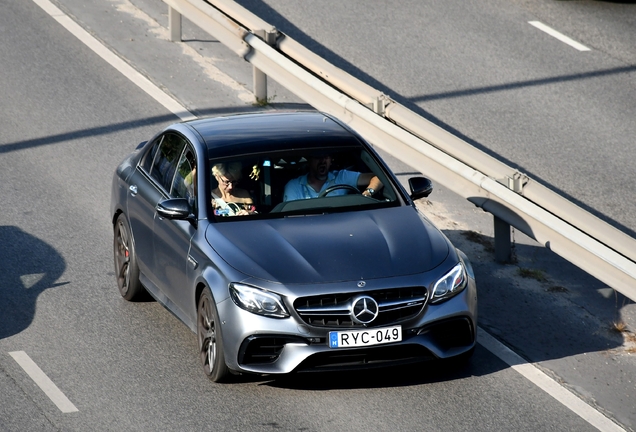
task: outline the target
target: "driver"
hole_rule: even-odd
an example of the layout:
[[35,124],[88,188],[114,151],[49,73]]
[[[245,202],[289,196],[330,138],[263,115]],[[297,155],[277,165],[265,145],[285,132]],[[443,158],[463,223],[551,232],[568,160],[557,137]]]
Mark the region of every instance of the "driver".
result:
[[[362,194],[369,197],[381,190],[383,186],[380,180],[372,173],[361,173],[347,170],[331,171],[332,158],[330,154],[324,153],[322,154],[316,154],[308,157],[308,173],[295,179],[290,180],[286,185],[284,191],[284,201],[288,201],[312,198],[318,197],[321,192],[334,185],[348,185],[356,188],[361,187],[366,187]],[[344,188],[335,190],[329,193],[330,196],[347,194],[347,190]]]

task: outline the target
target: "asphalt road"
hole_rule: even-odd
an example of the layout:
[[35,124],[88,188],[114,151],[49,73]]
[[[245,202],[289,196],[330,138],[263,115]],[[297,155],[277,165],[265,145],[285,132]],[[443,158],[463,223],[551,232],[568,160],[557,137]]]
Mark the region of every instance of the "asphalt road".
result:
[[[238,0],[246,7],[323,57],[481,149],[548,186],[631,235],[636,236],[636,207],[632,185],[636,180],[633,158],[633,138],[636,134],[636,2],[527,0],[466,2],[461,0],[439,1],[406,0],[400,2],[331,0],[312,2],[276,0]],[[590,51],[581,52],[530,25],[528,21],[539,21],[589,47]]]
[[[207,383],[197,364],[194,335],[155,302],[128,304],[118,296],[112,266],[112,229],[109,219],[110,182],[115,165],[138,143],[177,118],[86,47],[34,3],[0,0],[0,95],[0,180],[3,202],[0,225],[0,430],[364,430],[594,430],[593,426],[504,363],[480,344],[468,368],[457,371],[425,368],[368,373],[294,376],[287,379],[245,378],[230,386]],[[517,267],[495,265],[479,239],[464,234],[474,229],[487,233],[487,216],[460,204],[441,186],[435,192],[431,211],[452,239],[470,254],[479,277],[481,325],[590,404],[628,428],[636,427],[632,401],[636,398],[634,357],[625,350],[621,336],[609,332],[609,323],[619,312],[627,317],[632,309],[619,303],[601,284],[534,245],[518,239],[519,261],[543,268],[550,281],[522,281],[515,273]],[[67,0],[60,5],[99,38],[195,112],[203,114],[256,109],[245,102],[248,92],[239,83],[250,83],[250,67],[186,24],[187,44],[173,44],[161,38],[167,12],[158,1],[135,1],[155,22],[125,1]],[[34,383],[9,353],[24,351],[76,407],[76,412],[63,413]],[[300,102],[276,85],[277,101],[288,107]],[[203,69],[189,48],[213,60]],[[409,173],[410,167],[392,160],[393,170]],[[478,226],[465,226],[467,220]]]

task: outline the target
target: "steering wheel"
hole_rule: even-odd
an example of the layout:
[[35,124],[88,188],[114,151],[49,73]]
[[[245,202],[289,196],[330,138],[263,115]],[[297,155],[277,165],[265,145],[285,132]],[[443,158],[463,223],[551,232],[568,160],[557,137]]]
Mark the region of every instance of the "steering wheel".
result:
[[336,190],[342,189],[346,189],[357,194],[361,194],[361,193],[357,188],[347,184],[337,184],[329,187],[323,191],[318,195],[319,198],[324,197],[328,194]]

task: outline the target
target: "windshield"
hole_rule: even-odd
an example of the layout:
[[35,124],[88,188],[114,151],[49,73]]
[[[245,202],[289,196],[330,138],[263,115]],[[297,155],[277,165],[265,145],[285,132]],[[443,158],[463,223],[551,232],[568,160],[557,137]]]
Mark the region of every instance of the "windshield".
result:
[[401,198],[389,176],[370,153],[360,146],[331,148],[326,147],[252,155],[210,161],[210,170],[211,212],[216,220],[222,221],[250,218],[262,218],[344,211],[351,211],[400,205]]

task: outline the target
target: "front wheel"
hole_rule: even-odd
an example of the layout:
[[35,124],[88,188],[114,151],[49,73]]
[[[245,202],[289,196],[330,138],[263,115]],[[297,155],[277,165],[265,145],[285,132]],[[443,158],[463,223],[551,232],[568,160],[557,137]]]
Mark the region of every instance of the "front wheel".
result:
[[139,300],[145,294],[145,290],[139,279],[139,271],[134,248],[134,243],[129,224],[125,216],[121,213],[118,217],[114,227],[114,241],[113,245],[115,270],[117,279],[118,288],[122,297],[129,301]]
[[202,293],[199,300],[197,311],[197,338],[200,358],[204,373],[211,381],[218,382],[228,381],[230,372],[225,362],[222,338],[220,328],[220,323],[213,298],[206,288]]

